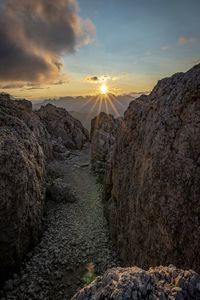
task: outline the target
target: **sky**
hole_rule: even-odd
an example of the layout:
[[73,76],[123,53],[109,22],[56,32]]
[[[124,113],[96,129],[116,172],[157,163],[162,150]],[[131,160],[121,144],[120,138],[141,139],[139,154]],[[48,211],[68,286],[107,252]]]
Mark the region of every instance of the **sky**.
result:
[[31,99],[39,99],[49,97],[88,95],[99,94],[101,84],[106,84],[110,92],[117,94],[145,92],[150,91],[160,78],[169,76],[174,73],[187,70],[200,61],[200,23],[199,19],[200,5],[199,0],[74,0],[14,0],[0,0],[0,90],[11,93],[16,96]]

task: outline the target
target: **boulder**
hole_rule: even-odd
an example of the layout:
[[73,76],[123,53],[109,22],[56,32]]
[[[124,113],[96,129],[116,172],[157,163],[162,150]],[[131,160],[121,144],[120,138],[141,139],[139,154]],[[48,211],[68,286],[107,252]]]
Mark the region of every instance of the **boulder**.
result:
[[47,104],[46,106],[42,106],[36,113],[39,117],[42,122],[46,127],[51,137],[54,152],[63,153],[63,147],[66,149],[82,149],[83,145],[89,140],[89,136],[87,131],[78,120],[74,119],[64,108],[60,108],[55,106],[51,104]]
[[147,267],[162,264],[166,265],[171,263],[182,268],[192,268],[196,271],[200,271],[200,258],[199,254],[200,236],[200,64],[185,73],[179,73],[159,81],[149,96],[142,96],[131,102],[124,116],[124,125],[120,129],[112,157],[111,166],[107,173],[105,192],[105,209],[111,228],[112,236],[119,248],[122,261],[127,265],[137,265],[141,267]]
[[107,114],[103,112],[100,113],[100,114],[93,119],[92,118],[91,127],[91,131],[90,135],[91,143],[91,161],[92,169],[97,173],[104,173],[107,161],[108,162],[109,162],[117,134],[118,130],[122,123],[122,118],[119,118],[115,119],[112,114]]
[[42,227],[42,222],[45,191],[45,157],[43,151],[33,130],[31,130],[24,120],[26,119],[26,115],[30,109],[26,110],[27,105],[23,105],[9,99],[0,99],[0,188],[1,192],[0,195],[0,281],[4,279],[9,273],[19,266],[24,255],[39,239]]
[[71,187],[61,178],[57,178],[50,183],[48,183],[47,188],[47,197],[56,202],[75,202],[76,200],[75,194],[74,191],[72,191]]
[[200,276],[192,270],[186,271],[178,269],[171,265],[168,267],[159,267],[151,268],[147,271],[144,270],[137,267],[127,268],[116,268],[108,270],[102,277],[98,277],[92,284],[79,291],[71,300],[98,300],[102,299],[113,300],[128,300],[132,299],[137,300],[143,300],[141,299],[150,300],[159,299],[166,300],[170,299],[173,300],[200,299]]
[[6,111],[13,116],[14,116],[24,121],[25,123],[34,134],[43,150],[46,160],[50,160],[53,156],[52,151],[52,145],[49,133],[43,123],[41,122],[39,117],[36,113],[32,111],[32,104],[30,101],[23,99],[18,99],[12,100],[12,97],[8,94],[0,94],[0,99],[1,109],[3,109],[6,113]]

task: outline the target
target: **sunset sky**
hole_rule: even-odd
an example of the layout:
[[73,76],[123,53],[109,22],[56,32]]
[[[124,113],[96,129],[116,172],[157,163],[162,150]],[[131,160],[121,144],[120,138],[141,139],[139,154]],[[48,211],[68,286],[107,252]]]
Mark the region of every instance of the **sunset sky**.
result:
[[106,82],[110,92],[118,94],[150,91],[158,80],[179,71],[184,71],[200,61],[200,23],[199,19],[200,7],[200,0],[78,0],[45,0],[0,0],[0,90],[21,97],[36,99],[58,96],[99,94],[100,84]]

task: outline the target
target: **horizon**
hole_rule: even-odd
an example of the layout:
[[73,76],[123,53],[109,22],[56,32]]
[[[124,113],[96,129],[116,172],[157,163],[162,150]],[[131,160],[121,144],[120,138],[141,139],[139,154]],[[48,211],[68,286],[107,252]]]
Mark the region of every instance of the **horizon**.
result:
[[200,61],[200,23],[198,22],[200,6],[200,2],[196,0],[189,1],[164,1],[152,0],[150,4],[143,1],[128,0],[124,3],[118,0],[103,1],[81,0],[50,1],[46,5],[39,0],[26,2],[17,0],[14,4],[8,0],[2,0],[0,6],[0,61],[2,67],[0,71],[0,90],[19,98],[25,98],[31,100],[40,100],[48,98],[87,96],[96,96],[102,92],[102,85],[105,93],[117,95],[146,92],[150,92],[157,82],[164,77],[168,77],[177,72],[184,72]]

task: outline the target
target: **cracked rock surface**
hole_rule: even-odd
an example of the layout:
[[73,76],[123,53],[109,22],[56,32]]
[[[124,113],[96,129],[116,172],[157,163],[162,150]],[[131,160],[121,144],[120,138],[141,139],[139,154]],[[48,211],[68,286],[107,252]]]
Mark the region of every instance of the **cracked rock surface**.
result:
[[168,267],[159,266],[161,267],[150,268],[147,272],[137,267],[127,268],[114,268],[107,271],[102,277],[98,277],[94,283],[78,292],[73,298],[73,300],[98,300],[102,299],[113,300],[154,300],[158,299],[167,300],[183,300],[187,299],[194,300],[200,299],[200,276],[193,271],[185,271],[177,268],[172,265]]
[[184,269],[191,268],[198,272],[200,271],[200,258],[199,253],[200,235],[200,119],[200,63],[187,72],[175,74],[171,77],[160,80],[149,96],[143,96],[131,102],[124,116],[124,122],[119,131],[111,161],[111,167],[107,174],[105,197],[105,209],[109,220],[112,233],[120,252],[122,261],[128,266],[135,265],[145,268],[151,266],[172,264]]

